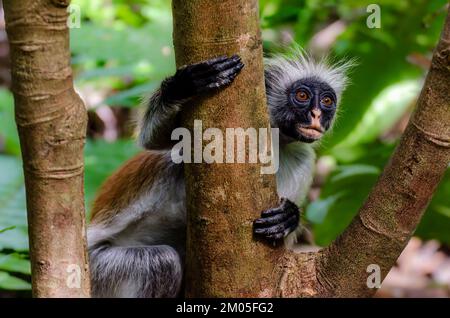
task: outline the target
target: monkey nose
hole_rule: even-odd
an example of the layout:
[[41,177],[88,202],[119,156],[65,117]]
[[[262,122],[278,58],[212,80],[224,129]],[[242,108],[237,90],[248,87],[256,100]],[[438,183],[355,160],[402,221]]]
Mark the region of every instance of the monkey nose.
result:
[[315,108],[311,110],[311,114],[314,119],[320,119],[321,115],[321,111],[319,109],[315,109]]

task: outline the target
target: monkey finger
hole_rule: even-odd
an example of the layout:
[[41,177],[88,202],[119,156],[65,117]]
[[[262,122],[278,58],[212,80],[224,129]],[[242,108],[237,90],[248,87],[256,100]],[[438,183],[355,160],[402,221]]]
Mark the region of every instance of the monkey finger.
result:
[[211,66],[209,70],[205,71],[198,75],[208,76],[209,75],[217,74],[226,70],[233,69],[236,65],[241,64],[241,58],[236,55],[222,62],[217,63]]
[[224,75],[214,76],[209,77],[208,79],[202,80],[197,80],[196,82],[200,93],[217,90],[218,89],[222,87],[226,86],[232,83],[236,77],[243,66],[243,63],[242,65],[238,65],[232,70],[223,72]]
[[278,241],[284,238],[286,236],[282,233],[275,233],[277,234],[269,235],[265,238],[270,241]]
[[272,234],[268,234],[262,235],[260,234],[257,236],[261,237],[266,240],[272,242],[274,242],[282,239],[288,235],[293,232],[297,229],[298,225],[293,224],[284,230]]
[[196,80],[198,87],[203,87],[207,89],[212,89],[219,88],[226,85],[230,84],[236,77],[240,71],[244,66],[242,63],[235,65],[232,69],[230,69],[222,72],[216,75],[211,76],[205,79],[202,79]]
[[202,73],[210,71],[214,64],[223,62],[224,61],[228,60],[228,56],[224,55],[215,58],[197,63],[187,65],[183,65],[183,66],[177,69],[177,73],[180,74],[186,75],[187,74],[193,78],[201,76]]
[[212,82],[208,84],[199,85],[198,93],[205,93],[215,91],[220,88],[225,86],[231,84],[232,81],[229,79],[219,79],[216,81]]
[[300,213],[299,209],[295,204],[290,201],[286,199],[281,199],[281,203],[279,207],[274,208],[263,211],[261,215],[263,217],[269,217],[278,214],[286,213],[293,214],[298,214]]
[[219,56],[215,58],[210,59],[205,61],[204,63],[208,65],[212,65],[215,64],[220,63],[227,60],[228,59],[230,59],[226,56],[228,55],[223,55]]
[[273,208],[263,211],[261,214],[262,218],[265,218],[270,217],[275,215],[284,213],[284,209],[281,207],[275,207],[277,208]]
[[287,220],[279,224],[268,227],[262,228],[255,228],[254,231],[255,234],[259,234],[267,236],[268,235],[272,235],[278,233],[284,233],[285,230],[298,225],[298,219],[296,216],[292,216]]
[[257,219],[254,221],[254,225],[256,228],[261,227],[265,227],[271,225],[275,225],[280,223],[286,220],[292,216],[292,214],[288,213],[281,213],[271,216]]
[[288,228],[283,231],[285,232],[281,232],[274,234],[266,236],[266,239],[273,241],[276,241],[282,239],[288,235],[293,232],[297,229],[298,225],[293,225]]
[[226,55],[222,55],[211,59],[202,61],[198,63],[195,63],[187,66],[189,67],[194,71],[208,70],[214,64],[223,62],[229,59]]
[[220,72],[217,76],[221,78],[228,78],[226,77],[234,78],[237,76],[244,67],[244,65],[241,61],[230,68],[224,70]]
[[212,74],[217,73],[226,68],[239,62],[240,58],[236,55],[231,56],[233,57],[222,56],[193,65],[191,65],[192,69],[193,76],[200,78],[205,77]]

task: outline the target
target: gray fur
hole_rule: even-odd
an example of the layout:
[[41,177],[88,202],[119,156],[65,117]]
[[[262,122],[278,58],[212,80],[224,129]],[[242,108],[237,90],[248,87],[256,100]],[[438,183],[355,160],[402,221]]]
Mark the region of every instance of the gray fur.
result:
[[347,73],[355,64],[355,60],[341,61],[333,64],[327,56],[318,61],[316,61],[305,52],[300,49],[293,49],[285,54],[277,54],[276,56],[265,59],[265,71],[271,74],[271,86],[277,88],[270,91],[268,95],[269,105],[277,105],[280,101],[279,97],[283,101],[284,92],[288,89],[290,85],[296,81],[307,78],[316,78],[330,85],[336,93],[337,97],[341,97],[343,91],[348,83]]
[[176,103],[165,103],[162,98],[161,89],[158,89],[149,99],[145,100],[144,104],[147,105],[145,113],[141,122],[139,138],[139,144],[143,147],[149,149],[165,149],[170,143],[170,137],[176,117],[180,110],[183,101]]
[[[181,285],[185,252],[185,230],[186,222],[185,189],[182,169],[182,165],[176,165],[170,162],[170,134],[177,126],[176,117],[184,103],[165,105],[163,100],[160,89],[149,100],[147,109],[142,121],[139,137],[140,144],[151,151],[160,150],[166,152],[167,168],[160,175],[158,181],[149,189],[142,189],[142,195],[126,209],[116,216],[106,224],[94,224],[89,227],[88,234],[93,293],[97,297],[174,297],[178,295]],[[267,98],[270,115],[273,123],[278,110],[277,106],[286,102],[286,90],[292,82],[307,77],[316,77],[329,84],[339,97],[347,83],[345,72],[352,63],[343,63],[331,66],[324,61],[316,63],[301,51],[297,51],[291,56],[280,56],[266,60],[266,75]],[[299,203],[304,200],[312,180],[315,155],[312,146],[298,141],[284,140],[280,146],[280,168],[277,173],[278,195]],[[289,248],[294,242],[298,233],[294,232],[284,240]]]
[[156,245],[152,246],[137,246],[133,247],[113,246],[112,247],[106,246],[90,249],[90,266],[92,278],[93,297],[151,298],[174,297],[178,295],[182,280],[182,267],[180,258],[177,252],[171,247],[167,245]]

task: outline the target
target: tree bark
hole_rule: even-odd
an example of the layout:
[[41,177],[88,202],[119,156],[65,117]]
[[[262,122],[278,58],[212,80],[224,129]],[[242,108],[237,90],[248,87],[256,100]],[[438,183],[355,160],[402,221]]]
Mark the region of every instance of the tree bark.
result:
[[[369,264],[379,265],[383,279],[397,259],[416,227],[450,161],[450,11],[440,41],[434,54],[432,65],[423,88],[416,110],[390,162],[355,219],[344,233],[328,247],[318,252],[296,253],[268,247],[253,240],[251,226],[260,211],[276,203],[274,176],[260,175],[258,165],[220,164],[188,164],[185,171],[187,192],[188,222],[186,295],[190,297],[236,297],[271,296],[294,297],[369,297],[377,290],[367,286]],[[178,66],[225,54],[239,53],[247,66],[231,87],[199,103],[184,115],[184,124],[190,128],[194,119],[203,119],[203,128],[217,127],[223,130],[227,127],[268,127],[265,105],[262,57],[257,1],[173,0],[174,26],[174,41]]]
[[374,264],[380,266],[382,279],[386,276],[407,243],[419,222],[450,162],[450,8],[441,37],[434,53],[430,69],[419,98],[417,107],[393,156],[357,216],[343,234],[328,247],[315,254],[289,256],[285,258],[286,274],[286,284],[282,293],[286,296],[305,295],[305,288],[301,284],[304,267],[308,269],[308,273],[312,273],[309,283],[311,295],[321,297],[370,297],[377,291],[367,286],[368,266]]
[[69,0],[4,0],[4,6],[7,32],[11,49],[12,71],[12,89],[14,94],[16,119],[20,138],[26,187],[33,293],[34,297],[89,297],[90,289],[87,260],[85,230],[85,215],[83,181],[84,166],[83,153],[87,121],[86,110],[80,98],[74,91],[69,48],[69,32],[67,24]]
[[[276,284],[276,273],[273,265],[281,251],[268,248],[252,239],[251,230],[253,220],[259,217],[261,211],[276,203],[275,180],[274,175],[260,175],[259,164],[185,164],[188,217],[186,278],[187,282],[186,295],[193,297],[245,297],[270,296]],[[223,1],[205,0],[173,0],[174,28],[174,41],[177,65],[179,66],[209,59],[215,56],[239,54],[246,66],[231,86],[209,98],[202,100],[184,114],[184,125],[192,128],[194,119],[203,121],[203,130],[212,127],[218,128],[225,134],[227,128],[269,128],[269,123],[266,108],[262,53],[262,45],[259,28],[258,0],[227,0]]]

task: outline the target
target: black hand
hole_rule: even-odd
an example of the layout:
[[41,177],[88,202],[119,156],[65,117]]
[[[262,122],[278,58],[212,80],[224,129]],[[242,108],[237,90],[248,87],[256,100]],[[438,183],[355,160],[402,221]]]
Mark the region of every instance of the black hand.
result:
[[300,213],[299,208],[292,202],[287,199],[282,198],[278,207],[267,210],[261,213],[261,218],[254,221],[253,230],[255,235],[271,242],[277,241],[282,239],[295,230],[299,226]]
[[236,77],[244,66],[239,56],[233,55],[232,57],[222,56],[195,64],[185,66],[177,70],[174,76],[167,78],[162,84],[162,93],[166,101],[178,101],[187,99],[219,89],[233,82]]

